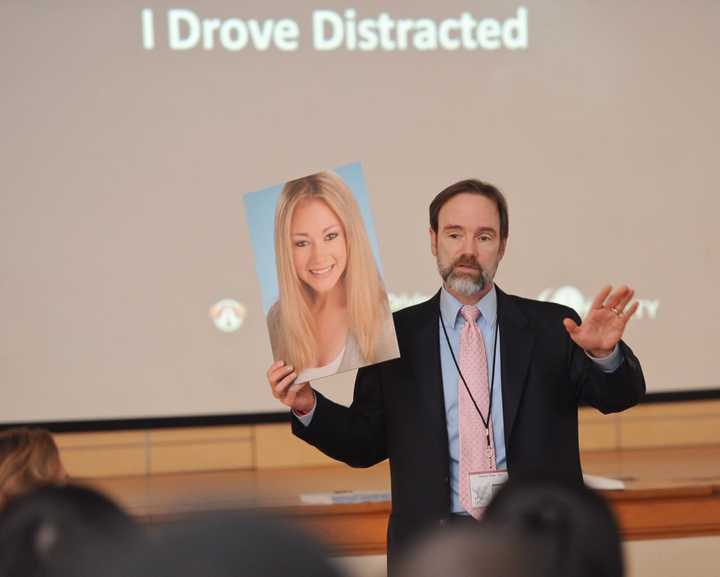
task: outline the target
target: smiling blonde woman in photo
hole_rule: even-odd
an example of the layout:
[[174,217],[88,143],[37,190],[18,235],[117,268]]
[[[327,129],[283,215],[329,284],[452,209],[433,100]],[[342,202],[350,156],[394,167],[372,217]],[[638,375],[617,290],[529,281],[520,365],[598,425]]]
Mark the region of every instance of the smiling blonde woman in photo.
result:
[[267,319],[275,363],[271,366],[293,366],[297,383],[397,357],[398,350],[388,301],[369,242],[360,211],[351,191],[342,179],[333,172],[325,171],[285,183],[275,213],[275,249],[279,295],[278,301],[270,308]]

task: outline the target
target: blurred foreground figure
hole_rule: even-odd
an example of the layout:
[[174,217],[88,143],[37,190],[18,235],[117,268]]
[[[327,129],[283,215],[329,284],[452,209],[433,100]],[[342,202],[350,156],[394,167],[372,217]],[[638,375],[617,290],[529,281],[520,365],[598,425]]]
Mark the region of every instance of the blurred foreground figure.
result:
[[528,543],[509,529],[492,528],[481,525],[471,526],[464,524],[439,530],[420,540],[406,552],[396,568],[398,577],[546,577],[542,570],[542,563],[537,563],[543,554],[533,542]]
[[486,511],[485,523],[488,527],[514,531],[525,541],[541,548],[545,574],[554,577],[623,577],[624,567],[620,531],[614,515],[605,499],[599,494],[584,486],[551,479],[536,480],[526,479],[516,479],[508,482],[498,493]]
[[217,513],[171,524],[158,530],[153,539],[136,543],[109,562],[107,557],[97,556],[94,564],[88,564],[89,571],[81,577],[213,577],[340,577],[339,571],[331,564],[324,549],[312,539],[290,525],[248,513]]
[[10,498],[27,493],[41,486],[63,482],[66,477],[66,472],[61,462],[58,449],[50,433],[42,429],[16,428],[0,432],[0,510]]
[[29,494],[14,498],[0,514],[0,577],[75,577],[85,573],[88,560],[101,556],[107,559],[113,559],[115,550],[141,538],[144,534],[131,518],[109,499],[94,490],[72,485],[41,488]]

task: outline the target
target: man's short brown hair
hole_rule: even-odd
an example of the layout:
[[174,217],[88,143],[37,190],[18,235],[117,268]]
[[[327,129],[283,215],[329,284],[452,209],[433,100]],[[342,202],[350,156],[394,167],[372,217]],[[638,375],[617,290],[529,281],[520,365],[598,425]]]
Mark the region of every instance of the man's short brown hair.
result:
[[430,226],[436,234],[438,231],[438,217],[440,210],[445,203],[455,196],[462,193],[477,194],[485,197],[495,202],[499,214],[500,228],[499,232],[501,240],[507,240],[509,232],[509,219],[507,202],[501,191],[496,187],[488,183],[475,179],[467,179],[455,183],[442,190],[432,201],[429,208],[429,212]]

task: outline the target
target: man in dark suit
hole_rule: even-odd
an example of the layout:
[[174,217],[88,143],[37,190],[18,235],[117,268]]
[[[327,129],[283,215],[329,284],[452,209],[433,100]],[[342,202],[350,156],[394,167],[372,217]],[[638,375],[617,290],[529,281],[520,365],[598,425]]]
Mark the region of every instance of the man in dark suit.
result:
[[[471,495],[470,485],[506,470],[513,476],[551,473],[581,482],[578,440],[577,408],[580,401],[607,413],[623,410],[637,403],[644,394],[645,384],[639,362],[621,338],[627,322],[637,308],[637,303],[629,306],[634,291],[625,286],[613,292],[607,287],[597,295],[583,323],[571,308],[508,295],[495,286],[492,279],[505,252],[509,228],[506,200],[496,187],[473,179],[454,183],[439,194],[430,206],[431,246],[444,287],[429,301],[397,312],[394,317],[401,358],[361,369],[356,378],[353,404],[349,407],[339,406],[305,384],[294,384],[295,372],[278,360],[267,372],[274,396],[293,409],[293,432],[328,455],[356,467],[369,467],[389,457],[392,487],[392,510],[388,533],[389,557],[424,528],[482,514],[481,502]],[[482,338],[476,356],[481,357],[486,403],[478,402],[469,385],[467,357],[461,350],[465,333],[473,328]],[[479,474],[461,463],[476,445],[485,449],[489,466]],[[472,401],[477,414],[471,430],[462,407]],[[480,310],[466,318],[466,310]]]

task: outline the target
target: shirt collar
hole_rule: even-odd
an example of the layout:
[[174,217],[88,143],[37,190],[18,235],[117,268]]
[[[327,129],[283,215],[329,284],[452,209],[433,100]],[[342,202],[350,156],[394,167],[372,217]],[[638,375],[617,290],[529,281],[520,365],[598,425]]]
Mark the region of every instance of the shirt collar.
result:
[[[461,317],[460,310],[463,305],[442,286],[440,300],[440,311],[444,323],[448,326],[455,328],[459,317]],[[494,283],[491,290],[474,305],[481,311],[481,318],[491,326],[495,323],[497,314],[497,293]]]

